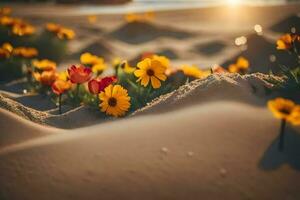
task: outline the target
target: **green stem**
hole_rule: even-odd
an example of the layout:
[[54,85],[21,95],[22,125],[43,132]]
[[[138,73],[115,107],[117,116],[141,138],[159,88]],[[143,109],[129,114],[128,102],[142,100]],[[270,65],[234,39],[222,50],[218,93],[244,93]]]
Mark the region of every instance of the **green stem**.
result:
[[75,93],[76,97],[75,98],[77,103],[80,103],[79,92],[80,86],[79,82],[76,86],[76,95]]
[[60,94],[59,97],[59,114],[62,114],[62,94]]
[[282,152],[284,148],[284,133],[286,125],[286,121],[287,120],[283,119],[281,121],[280,133],[279,138],[279,145],[278,147],[280,152]]

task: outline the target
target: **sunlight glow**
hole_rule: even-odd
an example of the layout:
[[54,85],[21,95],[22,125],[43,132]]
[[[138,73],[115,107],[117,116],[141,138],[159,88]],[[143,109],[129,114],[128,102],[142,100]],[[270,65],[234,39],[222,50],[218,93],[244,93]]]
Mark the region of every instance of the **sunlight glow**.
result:
[[227,0],[228,4],[232,5],[233,6],[238,5],[239,4],[241,0]]

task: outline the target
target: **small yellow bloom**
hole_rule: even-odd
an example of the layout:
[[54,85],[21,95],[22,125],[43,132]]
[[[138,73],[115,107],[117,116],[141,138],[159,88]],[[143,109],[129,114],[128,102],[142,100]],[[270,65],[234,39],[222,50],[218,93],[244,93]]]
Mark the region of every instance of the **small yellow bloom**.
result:
[[286,50],[291,48],[292,47],[293,37],[291,34],[286,34],[282,36],[281,35],[280,39],[277,40],[277,49],[280,50]]
[[148,84],[150,80],[151,82],[152,87],[156,89],[161,87],[161,81],[165,81],[167,78],[166,74],[165,76],[166,67],[161,64],[161,62],[155,59],[145,58],[147,59],[145,59],[137,64],[137,67],[138,69],[134,71],[134,74],[137,78],[138,76],[137,82],[141,81],[141,86],[142,84],[146,88]]
[[246,58],[242,57],[239,57],[236,63],[235,64],[231,64],[228,69],[229,72],[232,73],[238,73],[245,74],[249,68],[249,62]]
[[48,31],[53,33],[56,34],[59,39],[66,39],[70,40],[74,38],[75,37],[75,33],[72,29],[66,28],[58,24],[52,23],[47,23],[46,26],[46,30],[48,30]]
[[13,10],[9,7],[3,7],[1,8],[0,9],[0,15],[5,16],[6,15],[10,15],[12,11]]
[[65,81],[68,81],[69,79],[69,75],[67,71],[62,71],[64,72],[59,72],[57,76],[57,79]]
[[113,67],[117,67],[120,63],[121,64],[122,61],[121,58],[117,57],[113,59],[112,62]]
[[19,36],[31,35],[35,33],[35,28],[31,25],[27,23],[23,22],[21,23],[17,23],[14,25],[13,25],[12,29],[12,33]]
[[12,45],[9,43],[4,43],[0,49],[0,58],[9,58],[13,49]]
[[6,50],[2,48],[0,48],[0,59],[4,58],[5,59],[9,58],[10,57],[10,53]]
[[125,15],[125,20],[130,23],[133,22],[142,22],[149,21],[153,20],[155,15],[153,11],[149,11],[149,12],[137,14],[135,13],[129,13]]
[[126,89],[125,89],[120,85],[108,85],[110,86],[106,87],[104,91],[99,94],[99,98],[101,102],[99,106],[100,106],[102,112],[104,112],[109,115],[111,115],[115,117],[123,116],[129,109],[131,104],[130,103],[130,98]]
[[296,125],[300,125],[300,105],[298,105],[292,110],[291,114],[290,119],[291,124]]
[[28,48],[26,47],[17,47],[13,49],[12,53],[13,55],[22,57],[27,58],[32,58],[37,56],[38,54],[38,53],[37,49],[29,47]]
[[57,34],[58,38],[61,39],[65,39],[69,40],[74,39],[75,35],[75,33],[72,29],[66,28],[62,28]]
[[95,24],[97,21],[97,16],[95,15],[89,15],[88,18],[87,18],[89,23],[91,24]]
[[103,61],[102,63],[98,63],[93,65],[92,68],[92,72],[97,74],[101,74],[107,67],[105,63]]
[[32,63],[34,67],[40,70],[45,71],[49,71],[56,70],[57,65],[56,64],[56,63],[47,59],[42,59],[44,60],[34,60]]
[[124,62],[120,63],[120,67],[124,72],[129,74],[134,72],[135,70],[135,68],[130,66],[128,62],[129,61],[122,61]]
[[187,65],[184,65],[180,67],[180,68],[186,76],[192,77],[195,78],[200,79],[208,77],[210,75],[210,71],[209,70],[205,71],[203,71],[196,66],[195,65],[191,66]]
[[93,65],[101,63],[104,63],[104,59],[102,58],[87,52],[88,53],[83,53],[80,57],[80,62],[84,65]]
[[161,62],[161,64],[167,68],[171,67],[170,66],[170,60],[166,57],[165,56],[153,55],[152,58],[157,60]]
[[289,121],[293,121],[294,117],[295,119],[295,113],[293,114],[294,116],[292,118],[292,113],[295,112],[294,110],[296,107],[298,112],[298,109],[296,105],[293,101],[287,99],[281,98],[276,98],[276,99],[268,101],[268,107],[276,118]]
[[2,49],[4,49],[8,51],[10,54],[13,50],[13,46],[9,43],[5,43],[2,45]]
[[1,18],[0,16],[0,25],[5,26],[12,26],[14,23],[14,18],[6,16],[2,16]]

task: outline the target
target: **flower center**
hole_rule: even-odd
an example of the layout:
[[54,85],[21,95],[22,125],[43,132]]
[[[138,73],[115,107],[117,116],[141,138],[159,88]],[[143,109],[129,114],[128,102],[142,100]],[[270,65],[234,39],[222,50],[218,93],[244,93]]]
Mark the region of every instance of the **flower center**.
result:
[[280,109],[280,112],[284,114],[289,115],[291,112],[291,110],[287,108],[284,108]]
[[113,97],[109,98],[108,102],[109,106],[114,107],[117,105],[117,99]]
[[123,64],[122,62],[120,66],[123,70],[125,68],[126,64],[124,61]]
[[148,76],[153,76],[154,75],[154,71],[151,69],[149,69],[146,71]]

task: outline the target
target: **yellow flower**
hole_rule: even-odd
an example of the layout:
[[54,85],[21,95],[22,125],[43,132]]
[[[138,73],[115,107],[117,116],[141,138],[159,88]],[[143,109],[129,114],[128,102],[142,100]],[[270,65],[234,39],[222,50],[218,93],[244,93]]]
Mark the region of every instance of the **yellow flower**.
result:
[[12,18],[7,16],[3,16],[1,17],[0,18],[0,25],[6,26],[10,26],[14,24],[14,18]]
[[16,23],[12,28],[12,33],[19,36],[32,35],[34,32],[35,34],[35,28],[31,25],[27,23],[23,22],[19,23]]
[[95,24],[97,21],[97,16],[95,15],[89,15],[88,18],[87,18],[89,23],[91,24]]
[[69,80],[69,76],[67,71],[62,71],[64,72],[59,72],[57,76],[57,79],[65,81],[68,81]]
[[125,15],[125,20],[129,23],[133,22],[140,21],[140,19],[139,15],[133,13],[129,13]]
[[284,119],[286,120],[290,115],[295,106],[295,103],[292,101],[287,99],[281,98],[277,98],[274,100],[270,100],[268,103],[268,107],[273,113],[276,118],[280,119]]
[[2,48],[0,48],[0,58],[5,58],[5,59],[10,57],[10,53],[6,50]]
[[135,71],[135,68],[130,66],[128,62],[129,61],[122,61],[124,62],[120,63],[120,67],[124,72],[129,74]]
[[12,45],[9,43],[4,43],[0,49],[0,58],[9,58],[13,49]]
[[125,115],[125,114],[129,109],[131,104],[130,103],[130,98],[128,95],[127,90],[122,87],[123,86],[117,85],[114,86],[112,85],[107,86],[104,91],[99,94],[99,98],[101,102],[99,106],[100,106],[102,112],[104,112],[109,115],[116,117]]
[[21,47],[16,47],[18,48],[14,48],[12,52],[13,54],[13,55],[22,57],[26,58],[30,58],[35,57],[39,54],[38,53],[37,49],[33,48]]
[[80,62],[84,65],[93,65],[101,63],[104,63],[104,59],[102,58],[87,52],[88,53],[83,53],[80,57]]
[[149,12],[138,14],[133,13],[129,13],[125,15],[125,20],[130,23],[133,22],[138,22],[149,21],[153,20],[155,15],[153,11],[149,11]]
[[120,63],[121,64],[122,61],[121,58],[117,57],[113,59],[112,62],[113,67],[117,67]]
[[9,43],[5,43],[2,45],[2,49],[4,49],[11,53],[13,50],[13,46]]
[[189,76],[195,78],[202,79],[200,78],[205,78],[210,75],[210,71],[209,70],[205,71],[203,71],[196,66],[194,65],[192,66],[184,65],[180,68],[186,76]]
[[107,67],[105,63],[103,61],[102,63],[98,63],[93,65],[92,68],[92,72],[97,74],[101,74]]
[[3,7],[1,8],[0,9],[0,15],[10,15],[12,11],[13,10],[9,7]]
[[75,35],[75,33],[72,29],[66,28],[62,28],[57,34],[58,38],[61,39],[67,39],[69,40],[74,39]]
[[235,64],[231,64],[228,69],[229,72],[234,73],[238,73],[245,74],[249,68],[249,62],[246,58],[242,57],[239,57],[236,63]]
[[292,110],[291,114],[290,119],[291,124],[296,125],[300,125],[300,105],[298,105]]
[[170,61],[167,57],[163,56],[153,55],[152,58],[157,60],[161,62],[161,64],[167,68],[171,67],[170,66]]
[[292,46],[293,38],[291,34],[286,34],[282,36],[281,37],[281,38],[277,40],[277,49],[279,50],[283,50],[290,49]]
[[40,70],[44,71],[48,71],[55,70],[57,66],[56,63],[47,59],[42,59],[44,60],[34,60],[32,63],[34,67]]
[[161,64],[161,62],[155,59],[145,58],[147,59],[145,59],[137,64],[137,67],[138,69],[134,71],[134,74],[137,78],[138,76],[137,82],[141,81],[141,85],[145,86],[146,88],[148,84],[151,79],[151,84],[153,88],[160,88],[161,86],[161,82],[159,81],[165,81],[167,77],[165,76],[166,67]]
[[47,23],[46,26],[46,30],[48,30],[48,31],[56,34],[59,39],[66,39],[70,40],[74,38],[75,37],[75,33],[72,29],[66,28],[58,24],[52,23]]

